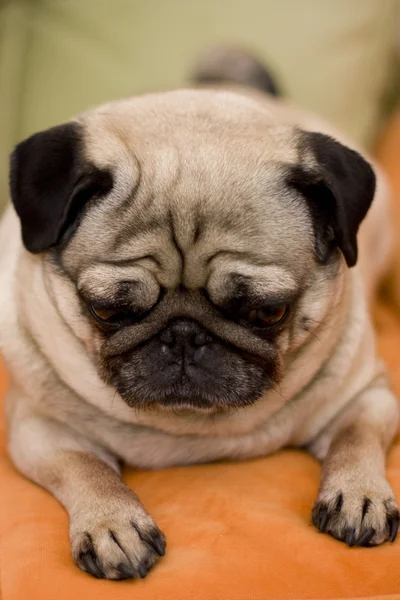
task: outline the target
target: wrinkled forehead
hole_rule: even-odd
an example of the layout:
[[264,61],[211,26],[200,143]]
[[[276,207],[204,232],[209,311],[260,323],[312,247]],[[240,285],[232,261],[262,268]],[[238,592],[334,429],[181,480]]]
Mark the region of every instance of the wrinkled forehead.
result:
[[[88,158],[99,166],[128,167],[129,155],[134,155],[142,162],[146,161],[150,167],[152,157],[162,161],[174,149],[179,149],[183,152],[197,151],[196,161],[202,158],[202,149],[208,152],[208,163],[214,159],[222,160],[223,153],[231,158],[241,155],[241,160],[247,154],[257,160],[275,159],[292,163],[297,160],[299,153],[295,132],[291,127],[280,125],[273,110],[248,97],[230,92],[209,92],[198,90],[178,90],[164,93],[146,95],[111,103],[94,109],[82,115],[81,119],[85,132],[85,145]],[[218,153],[213,157],[216,139]]]
[[183,106],[171,101],[169,106],[165,100],[160,104],[134,100],[106,107],[84,118],[86,155],[89,161],[112,172],[114,184],[111,193],[90,206],[65,254],[65,260],[71,270],[77,272],[89,265],[105,263],[125,263],[150,269],[163,286],[171,287],[182,284],[188,287],[202,287],[212,272],[244,272],[249,264],[256,268],[276,265],[289,272],[294,270],[296,278],[307,269],[312,253],[311,225],[306,207],[285,185],[285,165],[295,162],[297,149],[287,132],[262,119],[258,109],[220,103]]

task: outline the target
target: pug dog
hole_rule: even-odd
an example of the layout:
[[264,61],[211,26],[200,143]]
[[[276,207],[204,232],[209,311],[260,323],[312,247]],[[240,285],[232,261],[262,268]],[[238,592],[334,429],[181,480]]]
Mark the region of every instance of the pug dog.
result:
[[69,512],[72,555],[78,567],[99,578],[118,579],[145,576],[166,549],[166,539],[133,491],[121,481],[121,462],[146,470],[226,459],[237,460],[265,456],[285,446],[304,448],[323,463],[321,485],[311,517],[315,527],[352,546],[372,546],[395,540],[399,521],[397,503],[385,476],[385,455],[398,427],[398,405],[376,350],[368,304],[389,261],[392,237],[387,183],[377,167],[327,124],[276,96],[271,78],[254,57],[232,51],[209,54],[197,65],[196,86],[135,97],[94,108],[69,122],[38,133],[19,143],[11,155],[10,184],[12,205],[4,216],[0,235],[1,347],[13,380],[6,401],[10,456],[20,472],[52,493]]

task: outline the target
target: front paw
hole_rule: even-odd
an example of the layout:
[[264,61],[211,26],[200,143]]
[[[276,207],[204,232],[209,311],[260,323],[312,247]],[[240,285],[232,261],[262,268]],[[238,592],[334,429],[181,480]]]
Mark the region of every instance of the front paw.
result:
[[397,535],[399,523],[399,510],[391,488],[384,478],[375,478],[371,481],[360,481],[357,475],[346,474],[330,476],[322,487],[312,512],[312,521],[319,530],[330,534],[337,539],[345,542],[350,546],[372,546],[381,544],[387,540],[393,542]]
[[72,554],[77,565],[83,570],[98,578],[104,578],[116,580],[139,577],[144,578],[160,556],[165,555],[166,541],[164,535],[133,495],[123,500],[107,502],[96,506],[91,506],[71,517],[70,528],[70,535]]

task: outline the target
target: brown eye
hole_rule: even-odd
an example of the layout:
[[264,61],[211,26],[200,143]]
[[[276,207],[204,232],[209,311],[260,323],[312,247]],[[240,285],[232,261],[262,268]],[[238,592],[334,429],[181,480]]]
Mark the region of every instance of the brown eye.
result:
[[113,324],[122,322],[135,320],[133,313],[127,310],[122,308],[101,307],[90,305],[90,311],[95,318],[99,321],[105,323]]
[[275,326],[282,322],[286,317],[288,313],[288,305],[266,305],[260,308],[252,310],[248,313],[247,320],[253,325],[257,327],[261,327],[266,328]]

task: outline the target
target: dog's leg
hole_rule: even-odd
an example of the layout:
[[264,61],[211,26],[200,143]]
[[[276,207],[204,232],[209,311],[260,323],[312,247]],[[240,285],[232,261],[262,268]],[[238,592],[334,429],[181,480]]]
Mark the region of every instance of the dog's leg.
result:
[[312,520],[319,530],[328,533],[352,546],[356,545],[365,546],[380,544],[387,540],[393,541],[396,537],[399,523],[399,512],[393,492],[385,477],[385,457],[387,449],[393,438],[397,428],[398,410],[396,398],[383,381],[379,381],[361,393],[353,402],[351,408],[316,439],[310,447],[310,451],[323,461],[322,478],[318,497],[312,512]]
[[121,480],[118,462],[111,454],[82,437],[66,426],[46,418],[27,409],[26,404],[18,393],[12,390],[8,398],[9,420],[9,446],[12,459],[22,473],[51,492],[66,507],[70,520],[70,538],[73,558],[80,568],[99,578],[120,579],[135,577],[144,577],[156,561],[165,551],[165,537],[145,510],[137,497]]

